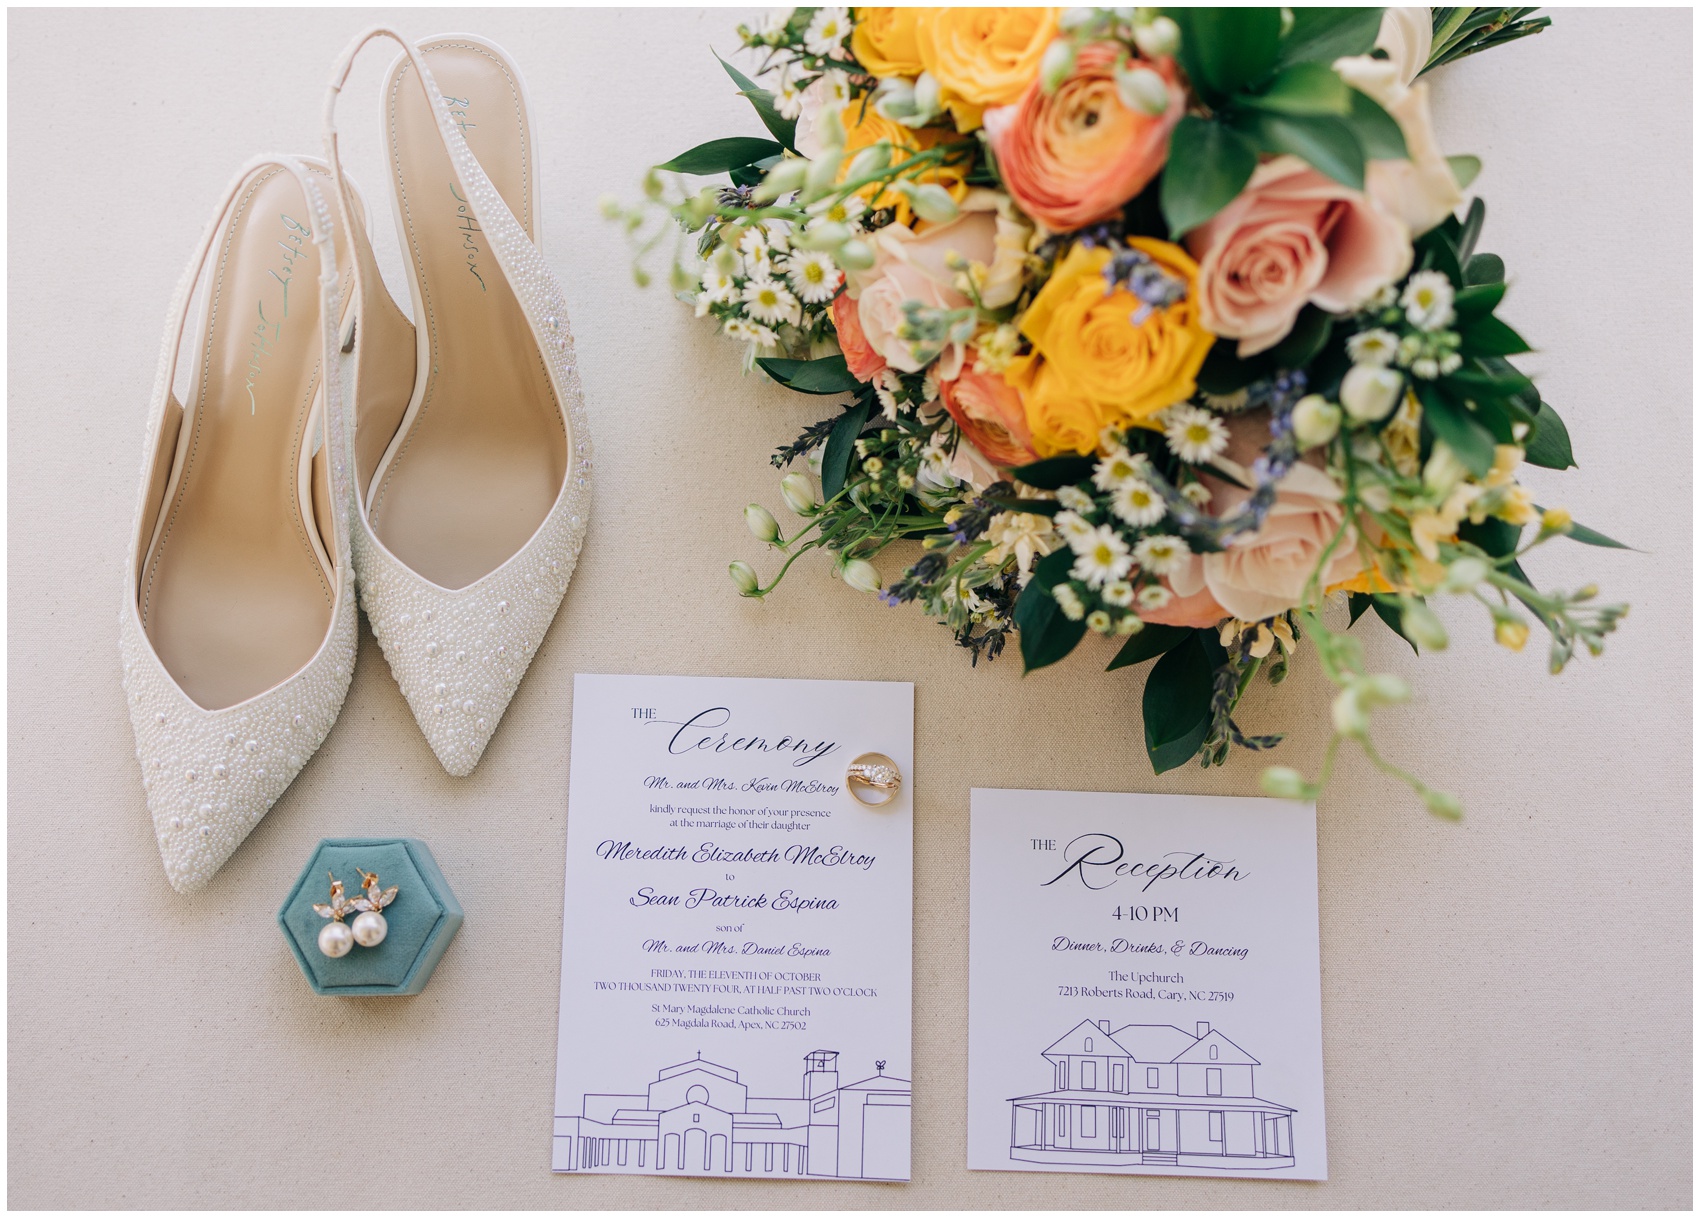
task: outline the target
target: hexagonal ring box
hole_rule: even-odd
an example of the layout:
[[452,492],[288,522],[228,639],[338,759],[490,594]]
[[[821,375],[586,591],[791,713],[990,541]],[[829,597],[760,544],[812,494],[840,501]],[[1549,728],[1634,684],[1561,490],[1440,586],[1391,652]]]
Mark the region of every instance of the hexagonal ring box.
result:
[[[285,938],[315,994],[343,996],[404,996],[420,994],[463,921],[463,911],[427,846],[417,839],[349,838],[322,839],[276,916]],[[329,901],[331,873],[343,883],[350,898],[361,895],[360,869],[378,874],[382,888],[398,887],[397,899],[382,911],[389,926],[384,940],[375,947],[356,946],[341,958],[327,957],[318,947],[318,934],[326,923],[312,907]]]

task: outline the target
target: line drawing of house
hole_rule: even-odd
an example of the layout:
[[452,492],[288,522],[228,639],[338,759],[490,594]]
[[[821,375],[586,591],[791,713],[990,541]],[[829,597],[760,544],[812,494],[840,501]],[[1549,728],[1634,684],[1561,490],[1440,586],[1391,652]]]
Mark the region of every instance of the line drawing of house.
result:
[[1252,1072],[1260,1063],[1204,1021],[1197,1022],[1195,1035],[1168,1024],[1129,1024],[1111,1033],[1109,1021],[1087,1020],[1042,1051],[1053,1070],[1054,1090],[1012,1098],[1010,1158],[1027,1162],[1109,1168],[1153,1165],[1238,1171],[1294,1167],[1293,1117],[1297,1110],[1257,1097]]
[[634,1170],[659,1174],[805,1177],[903,1181],[909,1178],[911,1082],[884,1074],[885,1061],[875,1062],[876,1074],[853,1084],[840,1085],[836,1051],[818,1050],[805,1054],[801,1097],[752,1097],[735,1070],[701,1057],[663,1068],[642,1094],[583,1094],[579,1114],[556,1114],[553,1163],[555,1171]]

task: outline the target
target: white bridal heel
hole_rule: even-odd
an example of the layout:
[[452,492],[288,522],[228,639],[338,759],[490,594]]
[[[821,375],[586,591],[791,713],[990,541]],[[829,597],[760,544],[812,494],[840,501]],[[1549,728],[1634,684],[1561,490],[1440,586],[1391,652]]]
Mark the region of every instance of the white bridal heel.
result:
[[[332,237],[328,166],[304,159],[270,156],[245,165],[227,192],[173,298],[151,404],[140,493],[119,626],[125,688],[147,799],[168,881],[186,894],[203,888],[292,781],[331,730],[349,686],[356,649],[355,601],[348,518],[350,447],[336,364],[341,303],[354,280]],[[204,302],[192,344],[182,343],[197,284]],[[189,386],[181,405],[173,389],[182,358]]]
[[466,775],[474,769],[559,607],[576,562],[589,516],[590,448],[563,293],[538,252],[537,155],[530,114],[517,71],[499,47],[470,35],[447,35],[411,45],[391,29],[375,28],[357,37],[337,63],[325,111],[327,156],[341,186],[334,105],[357,52],[372,38],[393,38],[405,51],[386,74],[382,110],[398,228],[405,251],[417,332],[401,317],[363,247],[355,264],[361,316],[353,345],[358,385],[353,552],[362,604],[394,675],[431,747],[449,774]]

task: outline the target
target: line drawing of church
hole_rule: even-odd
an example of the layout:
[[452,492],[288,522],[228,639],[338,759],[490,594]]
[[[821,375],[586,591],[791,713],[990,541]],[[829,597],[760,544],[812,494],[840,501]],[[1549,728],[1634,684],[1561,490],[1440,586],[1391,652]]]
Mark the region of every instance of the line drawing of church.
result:
[[839,1084],[838,1051],[818,1050],[805,1054],[801,1097],[754,1098],[735,1070],[701,1057],[663,1068],[642,1094],[583,1094],[580,1114],[555,1116],[553,1170],[754,1177],[773,1176],[903,1181],[909,1179],[911,1082],[884,1074],[885,1061],[875,1062],[875,1075],[847,1085]]
[[1054,1090],[1012,1098],[1010,1158],[1021,1161],[1102,1168],[1152,1166],[1230,1170],[1271,1170],[1294,1166],[1293,1117],[1297,1110],[1257,1097],[1252,1073],[1259,1062],[1204,1021],[1197,1022],[1195,1035],[1168,1024],[1132,1024],[1111,1032],[1109,1021],[1087,1020],[1042,1051],[1053,1070]]

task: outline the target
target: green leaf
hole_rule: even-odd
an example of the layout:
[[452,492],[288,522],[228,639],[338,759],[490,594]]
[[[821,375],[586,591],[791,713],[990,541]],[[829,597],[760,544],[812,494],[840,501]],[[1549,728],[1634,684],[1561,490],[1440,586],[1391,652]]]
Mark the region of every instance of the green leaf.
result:
[[1263,93],[1242,95],[1237,99],[1243,105],[1276,113],[1299,116],[1330,115],[1344,117],[1351,111],[1350,91],[1339,74],[1325,63],[1305,62],[1293,65],[1279,72]]
[[1465,350],[1471,354],[1507,356],[1525,353],[1532,350],[1521,336],[1510,326],[1498,318],[1490,315],[1482,317],[1458,328]]
[[1368,159],[1400,160],[1408,158],[1408,148],[1402,131],[1396,119],[1373,99],[1358,90],[1351,90],[1348,123],[1362,146],[1364,155]]
[[1246,111],[1239,116],[1236,126],[1264,152],[1296,155],[1326,175],[1354,189],[1362,190],[1364,184],[1365,155],[1357,136],[1344,120],[1325,116],[1304,118]]
[[1502,259],[1496,255],[1484,253],[1473,255],[1465,266],[1463,279],[1466,285],[1477,285],[1503,282],[1505,277],[1505,267]]
[[756,363],[778,383],[798,392],[821,395],[857,391],[863,384],[850,373],[843,354],[811,360],[775,358],[757,358]]
[[1480,197],[1471,200],[1457,243],[1459,258],[1467,264],[1473,253],[1485,220],[1485,203]]
[[1054,491],[1066,485],[1073,485],[1090,478],[1096,464],[1096,458],[1084,456],[1064,455],[1049,458],[1024,466],[1013,469],[1011,473],[1017,481],[1037,489]]
[[[1586,545],[1607,548],[1630,550],[1635,549],[1573,520],[1566,535],[1570,539]],[[1544,512],[1544,508],[1537,504],[1535,509]]]
[[1460,539],[1475,545],[1495,559],[1514,553],[1520,541],[1522,528],[1493,517],[1487,517],[1479,525],[1465,521],[1459,525],[1458,534]]
[[1370,594],[1351,592],[1348,597],[1350,616],[1348,627],[1355,625],[1356,621],[1370,608],[1373,602]]
[[1267,353],[1270,361],[1276,368],[1297,369],[1306,367],[1327,343],[1332,331],[1333,319],[1321,309],[1307,304],[1297,317],[1289,334]]
[[829,435],[822,457],[821,474],[823,496],[829,501],[837,496],[843,489],[854,452],[855,441],[860,435],[872,408],[872,403],[864,398],[851,406],[838,419]]
[[1371,599],[1376,616],[1411,646],[1414,653],[1421,654],[1417,644],[1404,632],[1402,622],[1402,606],[1398,598],[1384,594],[1372,594]]
[[706,176],[729,171],[784,152],[783,147],[775,141],[752,137],[730,137],[705,142],[655,167],[660,170],[700,176]]
[[1191,628],[1157,624],[1147,624],[1138,632],[1130,637],[1107,667],[1106,672],[1138,664],[1157,657],[1171,650],[1194,632]]
[[1456,287],[1464,285],[1463,269],[1450,233],[1460,227],[1455,219],[1450,218],[1421,236],[1414,244],[1414,249],[1420,260],[1420,269],[1435,269],[1446,275],[1449,281]]
[[1423,422],[1438,439],[1445,441],[1469,471],[1479,477],[1485,476],[1492,466],[1494,455],[1494,437],[1490,431],[1469,414],[1468,410],[1431,384],[1419,382],[1417,392],[1423,408]]
[[1542,400],[1534,418],[1532,431],[1525,449],[1525,458],[1529,463],[1545,468],[1562,470],[1577,466],[1572,453],[1571,441],[1566,427],[1559,415],[1549,404]]
[[1281,17],[1279,8],[1220,7],[1164,9],[1181,29],[1179,56],[1195,87],[1202,93],[1226,96],[1261,82],[1274,66],[1280,46]]
[[1190,637],[1162,655],[1147,679],[1142,702],[1146,747],[1155,773],[1160,774],[1191,761],[1202,745],[1211,725],[1211,702],[1215,672],[1226,657],[1220,645],[1209,630],[1193,630]]
[[1455,297],[1454,307],[1459,321],[1467,323],[1472,322],[1493,312],[1505,295],[1506,285],[1502,282],[1488,283],[1469,286],[1458,292]]
[[717,59],[728,74],[739,87],[741,95],[749,100],[766,128],[786,149],[795,152],[795,136],[796,120],[786,118],[778,111],[774,94],[762,88],[732,65],[716,54]]
[[1446,157],[1449,167],[1460,190],[1467,189],[1479,174],[1482,167],[1481,159],[1471,154]]
[[1017,601],[1013,616],[1018,629],[1025,674],[1062,660],[1078,643],[1086,631],[1085,621],[1071,621],[1062,612],[1051,593],[1051,588],[1065,580],[1074,560],[1073,552],[1065,548],[1046,556],[1036,567],[1033,577]]
[[987,495],[986,499],[1010,511],[1036,515],[1054,516],[1062,509],[1060,504],[1054,500],[1039,500]]
[[1383,15],[1382,8],[1323,8],[1293,7],[1293,23],[1279,50],[1278,63],[1283,66],[1305,61],[1314,61],[1329,65],[1337,58],[1368,53],[1373,49]]
[[1245,137],[1215,121],[1191,115],[1183,116],[1172,133],[1168,160],[1161,178],[1160,197],[1163,215],[1175,240],[1215,215],[1239,193],[1254,172],[1258,160],[1256,147]]

